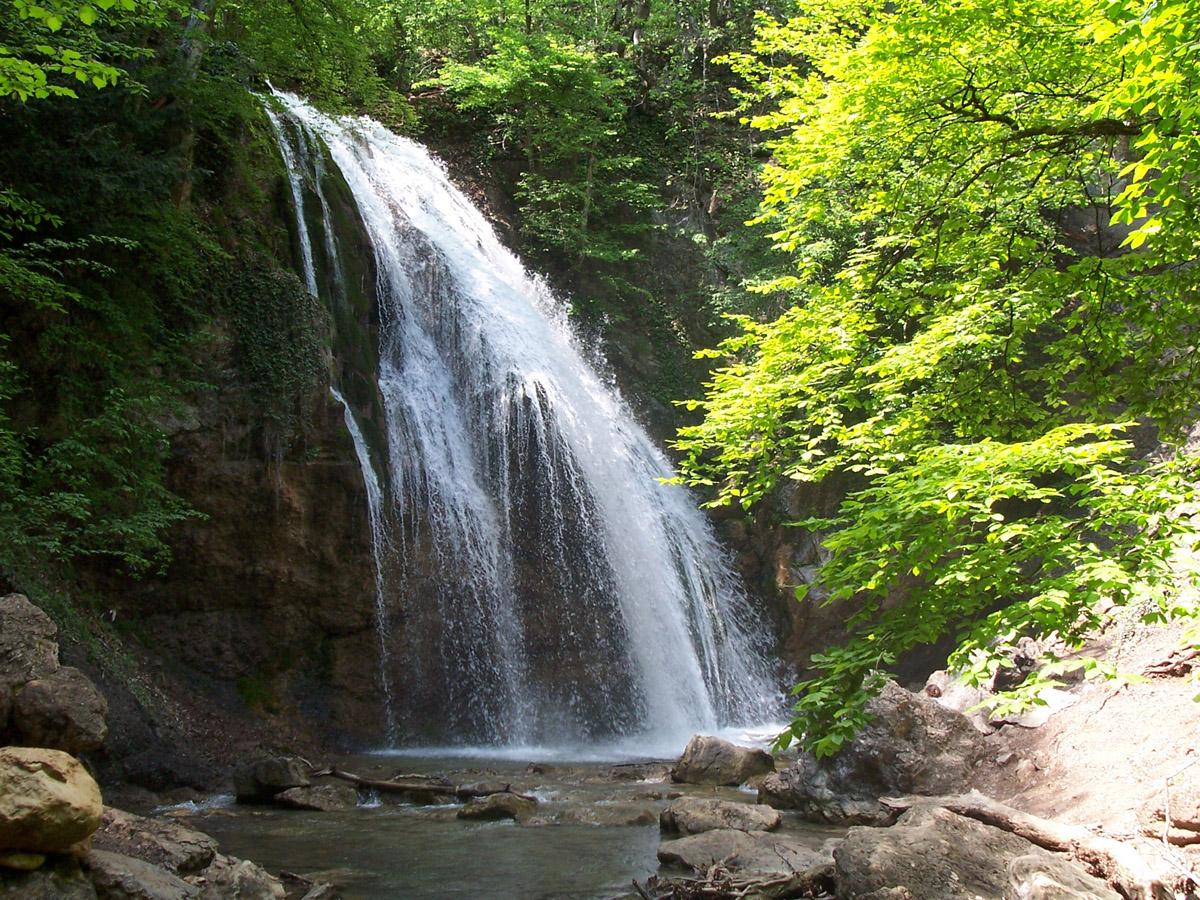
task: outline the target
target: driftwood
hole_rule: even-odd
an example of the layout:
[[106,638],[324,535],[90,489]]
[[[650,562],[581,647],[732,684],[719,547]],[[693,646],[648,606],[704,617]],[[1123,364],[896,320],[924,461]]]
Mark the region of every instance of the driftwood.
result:
[[939,806],[957,814],[1012,833],[1048,850],[1067,853],[1082,863],[1094,874],[1105,879],[1130,900],[1172,900],[1175,895],[1171,888],[1133,847],[1126,843],[1095,834],[1084,827],[1057,822],[1028,814],[973,791],[959,796],[882,798],[879,803],[890,809],[902,811],[921,805]]
[[644,883],[633,882],[634,889],[643,900],[792,900],[796,898],[815,898],[831,895],[834,885],[834,865],[827,864],[784,875],[749,877],[730,872],[722,862],[711,867],[702,877],[672,877],[653,876]]
[[1152,677],[1181,677],[1188,674],[1200,665],[1200,647],[1190,647],[1176,650],[1165,659],[1146,666],[1143,670],[1144,675]]
[[411,776],[386,780],[367,779],[336,767],[329,767],[312,773],[312,777],[332,777],[349,782],[360,788],[388,793],[427,794],[431,796],[453,797],[462,801],[499,794],[511,794],[522,799],[537,802],[535,797],[513,791],[510,784],[505,784],[500,788],[488,788],[475,785],[457,785],[444,781],[437,781]]

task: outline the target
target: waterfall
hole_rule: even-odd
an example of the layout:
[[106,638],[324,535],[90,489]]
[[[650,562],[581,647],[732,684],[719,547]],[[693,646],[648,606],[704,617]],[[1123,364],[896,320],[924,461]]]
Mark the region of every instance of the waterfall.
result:
[[394,734],[407,743],[500,746],[624,746],[675,752],[692,733],[771,721],[780,701],[763,652],[763,631],[707,521],[684,488],[664,483],[673,470],[610,385],[590,366],[558,300],[504,247],[484,218],[425,149],[368,118],[328,118],[292,95],[277,92],[272,116],[290,178],[306,268],[314,259],[304,212],[306,182],[321,208],[327,258],[337,265],[337,247],[322,186],[325,152],[348,186],[373,248],[379,308],[378,384],[386,443],[386,478],[378,479],[349,405],[342,401],[368,485],[372,530],[394,548],[395,566],[377,566],[382,678],[394,697]]

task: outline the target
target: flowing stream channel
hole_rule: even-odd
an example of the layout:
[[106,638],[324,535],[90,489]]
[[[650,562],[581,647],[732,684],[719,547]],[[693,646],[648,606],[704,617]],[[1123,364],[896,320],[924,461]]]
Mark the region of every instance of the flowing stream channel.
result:
[[329,202],[329,178],[345,179],[374,256],[379,323],[377,389],[380,442],[371,447],[359,419],[369,413],[338,394],[364,475],[374,542],[383,742],[388,747],[484,748],[513,758],[536,751],[676,755],[691,734],[762,724],[778,717],[779,695],[756,617],[707,521],[686,489],[666,482],[675,474],[571,329],[562,303],[506,249],[480,211],[453,185],[443,165],[422,146],[367,118],[329,118],[295,96],[277,91],[267,105],[289,175],[306,285],[313,292],[344,290],[343,260]]

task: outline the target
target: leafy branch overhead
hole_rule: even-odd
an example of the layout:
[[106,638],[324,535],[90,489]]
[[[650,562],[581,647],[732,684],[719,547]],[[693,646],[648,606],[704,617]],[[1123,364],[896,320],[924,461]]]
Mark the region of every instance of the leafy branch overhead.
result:
[[786,21],[761,18],[755,46],[728,59],[746,80],[744,103],[770,105],[747,120],[773,137],[760,216],[794,269],[759,288],[787,292],[796,305],[773,323],[740,320],[741,333],[715,351],[724,362],[694,407],[705,417],[677,438],[689,483],[714,486],[718,503],[758,504],[788,481],[841,484],[845,498],[833,518],[797,524],[823,533],[830,557],[816,579],[832,600],[852,603],[851,643],[814,658],[809,678],[797,688],[797,718],[789,734],[821,753],[833,752],[861,723],[865,698],[904,651],[949,633],[958,637],[952,663],[978,683],[996,670],[1005,644],[1022,635],[1056,636],[1073,648],[1117,606],[1134,603],[1150,615],[1172,614],[1173,554],[1194,542],[1192,460],[1157,461],[1144,453],[1146,438],[1179,443],[1196,414],[1200,221],[1195,193],[1200,141],[1200,4],[1193,2],[1038,2],[1016,5],[987,1],[865,3],[811,2]]

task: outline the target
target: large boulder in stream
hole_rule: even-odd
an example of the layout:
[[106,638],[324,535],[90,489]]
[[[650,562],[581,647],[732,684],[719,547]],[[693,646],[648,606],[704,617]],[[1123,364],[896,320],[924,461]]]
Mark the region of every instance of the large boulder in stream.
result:
[[670,773],[675,782],[694,784],[739,785],[755,776],[775,772],[774,757],[760,749],[743,747],[714,736],[695,735],[689,742],[682,755]]
[[963,714],[943,707],[930,698],[888,683],[880,694],[868,702],[869,723],[834,756],[820,760],[805,752],[784,771],[768,775],[760,785],[759,800],[776,808],[797,810],[811,820],[842,824],[889,824],[895,814],[878,803],[879,797],[901,795],[931,795],[957,793],[970,787],[977,768],[989,754],[990,744]]
[[909,809],[893,827],[852,827],[839,848],[835,849],[837,897],[841,900],[870,897],[909,898],[916,900],[971,900],[1006,897],[1048,900],[1119,900],[1119,894],[1066,858],[1052,854],[1011,833],[956,814],[935,805]]
[[661,812],[659,820],[662,831],[691,835],[713,830],[730,829],[744,831],[772,831],[779,827],[782,815],[776,810],[767,806],[705,798],[682,798],[673,802]]
[[102,804],[99,787],[79,762],[67,754],[54,750],[13,747],[0,748],[0,850],[17,850],[43,854],[66,851],[90,836],[101,823]]
[[311,783],[307,773],[309,769],[302,761],[292,757],[280,756],[258,760],[236,771],[233,776],[236,799],[241,803],[269,803],[278,795],[292,788],[308,787]]

